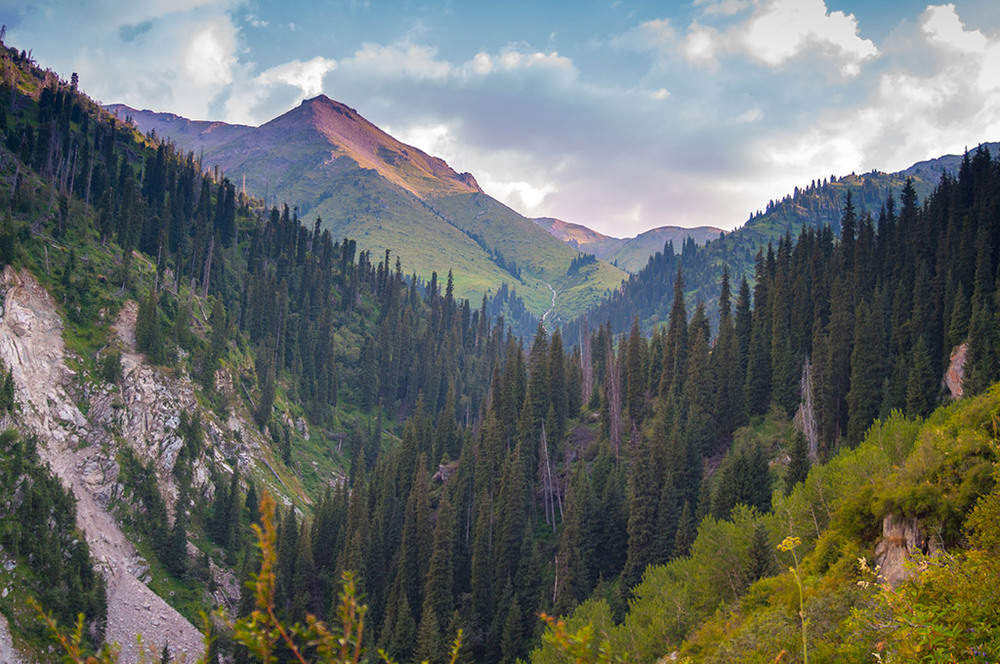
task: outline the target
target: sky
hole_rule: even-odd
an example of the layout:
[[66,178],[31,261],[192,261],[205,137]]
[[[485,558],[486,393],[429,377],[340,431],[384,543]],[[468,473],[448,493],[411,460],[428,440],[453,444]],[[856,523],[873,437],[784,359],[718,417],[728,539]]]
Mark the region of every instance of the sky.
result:
[[960,0],[945,5],[901,0],[572,0],[483,2],[464,0],[128,0],[0,0],[7,45],[31,51],[38,63],[68,77],[77,71],[81,88],[97,100],[203,119],[258,125],[321,93],[348,105],[401,140],[447,160],[456,171],[472,171],[485,191],[527,216],[552,216],[622,238],[662,225],[736,227],[767,204],[816,179],[877,170],[892,172],[920,161],[1000,139],[1000,1]]

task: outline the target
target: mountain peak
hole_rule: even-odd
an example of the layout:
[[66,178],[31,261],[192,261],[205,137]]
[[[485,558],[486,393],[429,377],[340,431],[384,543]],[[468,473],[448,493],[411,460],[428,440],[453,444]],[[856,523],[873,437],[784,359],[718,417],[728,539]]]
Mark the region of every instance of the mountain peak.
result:
[[428,155],[418,148],[405,144],[381,130],[348,105],[321,94],[304,101],[297,107],[259,128],[280,143],[290,144],[294,142],[315,146],[322,145],[330,150],[330,161],[347,156],[363,168],[376,171],[383,177],[422,199],[482,191],[472,174],[455,172],[444,160]]
[[308,99],[303,100],[300,105],[301,108],[318,108],[326,107],[336,109],[341,112],[346,112],[357,117],[361,117],[355,109],[341,102],[332,99],[324,94],[319,94],[318,96]]

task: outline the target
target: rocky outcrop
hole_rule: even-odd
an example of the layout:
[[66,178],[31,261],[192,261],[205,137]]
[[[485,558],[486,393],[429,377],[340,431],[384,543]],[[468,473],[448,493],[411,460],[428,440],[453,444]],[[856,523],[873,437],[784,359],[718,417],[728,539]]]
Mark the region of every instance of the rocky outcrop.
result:
[[11,636],[6,618],[0,614],[0,663],[5,664],[22,664],[24,660],[16,649]]
[[20,425],[39,436],[39,455],[77,500],[77,524],[86,537],[93,556],[108,582],[108,639],[122,645],[120,661],[128,663],[140,660],[135,636],[141,632],[146,644],[158,646],[168,642],[174,652],[187,652],[191,660],[203,651],[200,632],[142,582],[148,573],[148,567],[124,534],[107,508],[108,492],[114,493],[119,472],[102,425],[88,420],[77,405],[73,385],[74,374],[67,366],[61,319],[52,300],[42,286],[27,272],[15,272],[8,266],[2,275],[3,311],[0,317],[0,356],[13,373],[16,396],[21,406]]
[[954,348],[951,353],[947,370],[945,376],[945,383],[953,399],[960,399],[964,395],[963,386],[965,363],[968,350],[968,343],[962,343]]
[[900,517],[890,514],[883,519],[883,534],[876,546],[874,561],[879,569],[879,577],[894,588],[913,575],[913,570],[905,564],[916,554],[932,553],[935,548],[923,532],[917,519],[910,517]]

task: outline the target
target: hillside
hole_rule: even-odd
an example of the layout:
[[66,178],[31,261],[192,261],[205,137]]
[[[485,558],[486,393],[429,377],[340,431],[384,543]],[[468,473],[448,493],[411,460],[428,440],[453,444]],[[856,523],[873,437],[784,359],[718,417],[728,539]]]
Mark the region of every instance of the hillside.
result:
[[[994,580],[1000,569],[1000,475],[993,422],[1000,412],[1000,391],[996,386],[987,394],[940,409],[926,420],[910,420],[897,413],[875,424],[858,448],[843,451],[827,463],[813,468],[799,483],[776,490],[770,511],[759,511],[739,505],[723,518],[705,517],[688,555],[646,570],[623,616],[605,598],[595,597],[577,607],[565,620],[570,634],[590,625],[592,642],[579,661],[599,662],[595,646],[603,641],[605,652],[639,663],[662,661],[663,656],[689,663],[803,661],[852,663],[882,661],[991,662],[1000,654],[1000,635],[996,620],[1000,599]],[[557,641],[550,640],[531,654],[532,664],[566,661]]]
[[[206,166],[215,166],[250,193],[272,201],[286,201],[297,207],[298,216],[309,224],[318,217],[335,238],[353,237],[362,249],[382,256],[386,250],[401,258],[404,273],[429,279],[433,271],[441,277],[452,271],[457,296],[478,301],[486,294],[496,294],[503,282],[516,289],[534,315],[540,317],[553,308],[551,285],[557,292],[552,319],[568,319],[580,314],[620,283],[625,273],[610,266],[584,273],[566,274],[576,252],[545,234],[526,230],[531,224],[525,218],[490,198],[490,206],[504,211],[494,215],[494,223],[485,226],[474,216],[480,210],[452,204],[451,199],[472,196],[486,198],[471,174],[454,172],[445,162],[390,137],[347,106],[321,95],[258,127],[232,126],[217,122],[194,122],[169,114],[140,111],[117,104],[107,110],[131,119],[141,131],[167,138],[184,151],[194,151]],[[525,234],[533,241],[508,244],[507,239]]]
[[[727,270],[734,286],[745,276],[752,285],[760,251],[766,253],[769,245],[774,249],[782,239],[793,242],[804,229],[820,232],[827,227],[835,238],[841,234],[841,222],[850,196],[852,213],[856,218],[867,219],[876,231],[889,215],[896,215],[903,204],[904,190],[909,182],[913,206],[921,204],[939,184],[944,174],[954,178],[958,176],[966,159],[963,155],[949,155],[916,164],[905,170],[890,174],[874,171],[860,175],[854,174],[813,182],[778,201],[770,201],[765,210],[753,213],[743,225],[723,237],[710,240],[702,247],[682,246],[677,256],[669,256],[658,250],[641,270],[631,276],[625,286],[587,313],[587,324],[591,326],[610,321],[615,334],[625,333],[636,317],[647,332],[666,318],[677,269],[682,269],[685,276],[685,290],[689,305],[701,300],[707,305],[709,317],[714,325],[718,319],[718,299],[723,269]],[[584,324],[579,319],[568,324],[567,333],[573,339]],[[1000,154],[1000,143],[988,143],[981,146],[990,154]]]
[[589,253],[630,273],[638,272],[656,252],[662,252],[667,243],[672,243],[677,251],[690,236],[699,246],[709,241],[718,238],[724,231],[713,227],[686,228],[670,226],[654,228],[630,238],[619,238],[607,236],[581,225],[567,222],[552,218],[536,218],[532,220],[552,235],[582,252]]

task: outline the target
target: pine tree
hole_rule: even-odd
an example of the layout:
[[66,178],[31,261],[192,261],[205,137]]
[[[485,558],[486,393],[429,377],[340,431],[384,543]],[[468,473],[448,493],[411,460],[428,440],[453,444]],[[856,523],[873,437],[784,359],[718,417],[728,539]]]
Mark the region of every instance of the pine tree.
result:
[[681,557],[687,555],[694,540],[696,533],[696,526],[693,511],[689,502],[684,501],[677,523],[677,531],[674,540],[674,547],[673,557]]
[[136,348],[145,353],[150,361],[155,364],[162,364],[166,358],[166,350],[159,319],[159,294],[154,290],[150,290],[147,296],[143,301],[137,313],[135,332]]
[[686,368],[687,332],[687,317],[684,296],[684,280],[682,271],[679,267],[674,282],[674,297],[668,321],[667,333],[664,346],[663,371],[659,386],[660,395],[666,395],[673,391],[679,393],[684,372]]
[[879,316],[868,303],[863,302],[859,305],[856,317],[857,321],[851,361],[850,391],[847,395],[848,411],[848,422],[847,437],[850,444],[854,445],[860,442],[872,421],[877,417],[883,389],[883,382],[885,374],[885,351]]
[[442,636],[446,624],[444,622],[452,613],[454,606],[453,595],[455,520],[455,511],[448,491],[445,491],[437,512],[437,521],[434,531],[433,550],[431,554],[424,589],[423,615],[421,621],[421,634],[427,629],[431,630],[427,637],[430,650],[425,656],[443,659],[444,640]]
[[969,348],[967,353],[963,383],[963,390],[966,395],[974,395],[982,392],[1000,377],[1000,358],[997,327],[993,294],[994,286],[987,230],[982,229],[977,237],[977,254],[975,276],[975,285],[972,301],[972,312],[969,324]]
[[755,441],[738,445],[725,457],[717,473],[716,486],[711,498],[711,514],[718,519],[728,518],[731,511],[736,505],[741,504],[765,512],[769,510],[771,505],[771,482],[767,458],[760,444]]
[[772,331],[772,321],[769,305],[768,275],[767,263],[763,255],[758,253],[757,260],[753,318],[748,354],[745,389],[746,413],[751,416],[764,414],[770,402],[772,359],[771,355]]
[[767,529],[761,522],[756,522],[748,552],[748,563],[744,574],[747,584],[751,584],[760,579],[768,577],[777,573],[777,566],[775,562],[774,548],[771,544]]
[[911,417],[925,417],[930,414],[936,401],[937,381],[933,372],[926,343],[923,336],[919,336],[917,342],[912,351],[908,382],[906,392],[906,414]]
[[622,576],[623,588],[630,589],[639,583],[647,565],[651,563],[655,555],[654,546],[657,535],[657,510],[659,499],[659,488],[656,475],[658,470],[653,462],[651,443],[644,437],[640,437],[637,454],[629,473],[628,495],[627,556]]
[[730,292],[728,268],[724,268],[719,303],[720,318],[718,335],[710,359],[715,391],[714,417],[716,428],[716,436],[720,438],[728,438],[740,420],[738,403],[739,391],[741,384],[737,382],[739,356],[738,341],[730,304]]
[[786,477],[785,486],[785,491],[786,495],[790,493],[793,487],[797,484],[804,481],[808,475],[811,465],[807,440],[802,433],[796,432],[790,454],[790,460]]
[[634,319],[628,342],[626,365],[626,407],[629,417],[631,426],[628,428],[641,428],[645,414],[646,390],[647,381],[645,369],[647,365],[645,341],[641,334],[638,324],[638,319]]
[[551,428],[548,432],[549,439],[555,444],[559,444],[565,434],[567,416],[569,412],[569,395],[572,391],[568,384],[565,362],[565,353],[560,332],[557,328],[552,335],[549,350],[549,389],[551,396],[551,406],[554,417]]
[[591,483],[584,464],[575,464],[567,498],[566,514],[561,531],[555,560],[556,576],[555,598],[553,609],[557,615],[568,615],[577,603],[584,600],[592,587],[589,565],[593,558],[594,546],[594,535],[589,531],[596,512],[596,500]]

